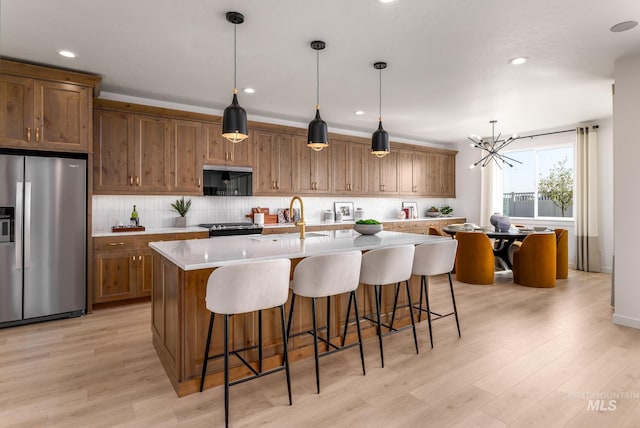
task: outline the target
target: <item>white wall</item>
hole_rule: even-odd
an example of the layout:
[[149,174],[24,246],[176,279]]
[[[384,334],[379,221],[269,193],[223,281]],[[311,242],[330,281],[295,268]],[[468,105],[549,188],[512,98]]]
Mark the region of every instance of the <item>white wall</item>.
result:
[[640,147],[638,135],[640,112],[640,56],[618,59],[615,64],[614,131],[614,139],[613,164],[615,168],[613,174],[614,189],[613,198],[615,273],[615,309],[613,319],[613,323],[640,328],[640,288],[638,284],[639,272],[638,265],[638,244],[640,240],[640,230],[637,226],[640,209],[640,202],[638,186],[640,182],[640,169],[637,164],[640,157]]
[[[613,205],[613,122],[611,117],[598,120],[586,122],[581,125],[596,123],[599,127],[598,131],[599,177],[599,200],[600,217],[599,229],[602,272],[611,272],[613,255],[613,219],[611,214]],[[468,167],[479,159],[481,151],[466,144],[459,144],[456,168],[457,194],[457,212],[467,217],[469,222],[479,223],[481,215],[480,211],[481,173],[481,168],[468,169]],[[575,143],[575,133],[563,133],[529,139],[521,139],[511,144],[510,149],[525,149],[529,147],[537,147],[550,146],[569,143]],[[559,220],[555,221],[543,220],[522,219],[517,221],[528,226],[539,225],[569,229],[569,262],[571,266],[575,267],[575,238],[573,221]],[[526,134],[538,134],[574,128],[579,124],[571,124],[564,127],[531,132]]]

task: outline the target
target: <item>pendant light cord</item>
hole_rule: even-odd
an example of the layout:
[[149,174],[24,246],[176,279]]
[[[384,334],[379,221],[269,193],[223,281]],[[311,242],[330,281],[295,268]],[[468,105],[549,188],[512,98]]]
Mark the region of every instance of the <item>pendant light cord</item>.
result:
[[379,82],[379,122],[381,122],[382,118],[381,119],[382,100],[382,69],[380,69]]
[[237,90],[237,24],[234,24],[234,94]]
[[317,78],[317,97],[316,108],[318,111],[319,107],[319,87],[320,83],[319,74],[319,50],[316,50],[317,58],[317,74],[316,72]]

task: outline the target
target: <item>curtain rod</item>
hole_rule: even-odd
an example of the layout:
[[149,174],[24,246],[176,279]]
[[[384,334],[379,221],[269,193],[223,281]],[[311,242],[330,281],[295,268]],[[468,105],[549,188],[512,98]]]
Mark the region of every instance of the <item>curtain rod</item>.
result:
[[[518,137],[515,139],[521,139],[538,137],[562,133],[572,132],[576,132],[576,128],[572,129],[545,133],[531,135]],[[600,127],[597,125],[593,125],[593,129],[597,129]]]

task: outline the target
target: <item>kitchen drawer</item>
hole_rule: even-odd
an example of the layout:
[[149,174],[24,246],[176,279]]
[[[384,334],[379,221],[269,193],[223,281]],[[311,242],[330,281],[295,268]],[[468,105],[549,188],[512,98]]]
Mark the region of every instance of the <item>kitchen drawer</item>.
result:
[[396,222],[392,223],[393,225],[393,231],[400,232],[410,233],[412,230],[412,223],[414,222],[408,221],[404,222]]
[[100,237],[94,238],[94,252],[114,252],[134,250],[137,248],[138,237],[134,236],[115,236],[111,237]]
[[177,233],[175,235],[175,240],[183,240],[200,239],[204,239],[209,238],[209,232],[207,231],[204,231],[200,232]]

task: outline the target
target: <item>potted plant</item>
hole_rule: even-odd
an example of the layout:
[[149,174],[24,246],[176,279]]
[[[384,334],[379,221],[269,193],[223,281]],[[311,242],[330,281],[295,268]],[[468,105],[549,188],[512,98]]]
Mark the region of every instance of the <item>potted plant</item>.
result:
[[187,221],[186,216],[191,206],[192,201],[190,199],[185,202],[184,195],[182,198],[178,199],[173,203],[169,205],[181,216],[176,218],[175,222],[175,226],[185,228],[187,227]]
[[449,216],[452,214],[453,210],[450,206],[446,205],[443,205],[440,209],[440,213],[444,216]]
[[440,214],[439,210],[435,206],[431,206],[426,212],[426,216],[429,217],[438,217]]

